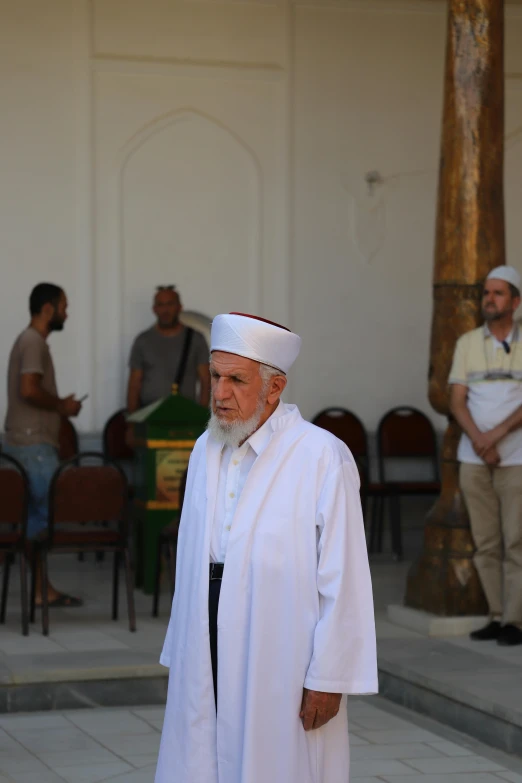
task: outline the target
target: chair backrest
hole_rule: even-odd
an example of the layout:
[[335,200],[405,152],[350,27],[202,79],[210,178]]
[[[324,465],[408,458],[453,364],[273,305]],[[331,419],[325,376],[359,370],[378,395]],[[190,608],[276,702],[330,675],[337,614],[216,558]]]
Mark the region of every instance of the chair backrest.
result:
[[434,479],[438,479],[438,454],[436,433],[430,420],[424,413],[410,406],[399,406],[387,412],[382,418],[378,426],[377,437],[380,477],[381,481],[385,481],[385,460],[389,458],[429,458],[433,463]]
[[330,432],[345,443],[352,453],[354,457],[368,457],[368,447],[367,434],[363,424],[355,414],[343,408],[332,407],[323,410],[314,417],[312,423]]
[[106,457],[113,460],[118,461],[132,460],[134,456],[134,450],[128,446],[125,440],[127,426],[125,409],[121,409],[112,415],[106,423],[103,432],[103,452]]
[[15,459],[0,452],[0,538],[4,526],[8,526],[11,533],[13,527],[17,527],[17,532],[25,535],[27,520],[27,510],[29,486],[27,475],[22,465]]
[[61,417],[59,436],[59,459],[63,462],[71,459],[77,455],[79,450],[79,446],[78,437],[76,429],[70,420],[65,417]]
[[86,452],[61,465],[56,472],[51,483],[49,494],[49,533],[51,538],[56,524],[72,527],[96,522],[110,522],[117,523],[122,533],[127,533],[128,519],[127,508],[128,484],[125,474],[117,464],[96,452]]

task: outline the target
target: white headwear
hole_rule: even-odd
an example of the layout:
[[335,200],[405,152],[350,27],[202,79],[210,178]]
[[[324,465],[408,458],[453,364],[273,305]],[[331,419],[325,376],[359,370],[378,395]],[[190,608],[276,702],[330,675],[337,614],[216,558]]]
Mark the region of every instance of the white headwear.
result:
[[512,285],[520,292],[521,290],[521,277],[517,270],[514,267],[506,265],[495,267],[488,275],[486,280],[495,279],[502,280]]
[[211,351],[222,351],[252,359],[280,370],[286,374],[295,361],[299,353],[301,344],[301,338],[284,327],[254,316],[244,314],[232,313],[217,315],[212,324],[211,335]]

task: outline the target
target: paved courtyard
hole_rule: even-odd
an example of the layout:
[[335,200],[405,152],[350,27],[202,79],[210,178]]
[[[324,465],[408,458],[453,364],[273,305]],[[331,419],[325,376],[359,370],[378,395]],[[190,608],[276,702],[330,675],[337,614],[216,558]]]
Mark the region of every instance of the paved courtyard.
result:
[[[138,633],[128,632],[124,594],[117,623],[110,620],[111,562],[97,563],[92,555],[80,564],[74,556],[52,557],[51,572],[56,585],[85,598],[83,609],[53,609],[50,637],[42,637],[38,615],[29,637],[21,637],[19,618],[18,568],[14,568],[6,625],[0,628],[0,783],[36,783],[61,780],[86,782],[112,779],[136,783],[152,781],[166,688],[166,671],[158,662],[171,607],[165,584],[159,618],[151,618],[151,598],[136,590]],[[372,558],[372,565],[382,691],[394,701],[412,707],[492,745],[521,755],[522,699],[522,656],[519,648],[500,648],[493,643],[472,644],[467,637],[432,639],[390,623],[386,613],[388,603],[401,603],[409,563],[395,563],[385,554]],[[399,708],[382,699],[352,701],[351,714],[354,774],[363,783],[379,780],[421,780],[427,783],[489,783],[500,779],[522,783],[522,773],[463,735],[451,740],[452,746],[436,744],[447,741],[451,729],[437,725],[427,730],[420,714],[393,712]],[[419,548],[419,542],[412,540],[407,548],[407,557]],[[90,711],[73,711],[87,705]],[[112,704],[124,707],[99,709]],[[39,715],[40,709],[55,710]]]
[[[89,709],[58,713],[40,713],[0,716],[0,783],[96,783],[100,781],[112,781],[116,783],[153,783],[164,709],[154,706],[132,709]],[[349,707],[351,730],[351,783],[502,783],[522,783],[522,760],[507,757],[426,719],[377,698],[351,699]]]
[[[59,556],[51,559],[51,572],[56,585],[86,599],[82,609],[55,609],[51,611],[50,637],[42,637],[39,614],[28,638],[21,635],[19,618],[18,569],[14,569],[6,625],[0,628],[0,711],[30,711],[49,708],[50,693],[55,683],[63,683],[62,693],[67,688],[68,699],[52,703],[56,708],[71,709],[88,704],[93,707],[115,704],[132,706],[162,702],[166,671],[158,662],[170,611],[168,590],[163,591],[160,616],[151,618],[152,599],[138,590],[135,594],[138,622],[137,633],[129,633],[124,596],[121,596],[120,619],[114,623],[110,617],[111,562],[96,563],[92,554],[81,564],[72,556]],[[455,700],[472,706],[482,731],[471,733],[485,741],[491,741],[491,729],[480,716],[493,714],[519,730],[522,725],[522,655],[519,648],[501,648],[492,642],[478,645],[465,637],[431,639],[391,623],[385,614],[388,603],[401,603],[409,563],[394,563],[384,554],[372,559],[372,566],[380,669],[396,678],[444,695],[451,702]],[[99,692],[79,688],[80,683],[111,680],[113,691],[120,682],[118,699],[104,700]],[[12,686],[25,689],[16,707],[9,707],[9,690]],[[508,751],[522,747],[519,731],[518,739],[505,743],[489,742]],[[143,687],[139,696],[129,699],[127,682],[140,683]],[[464,721],[459,718],[452,721],[439,711],[437,718],[462,730]],[[156,696],[148,695],[146,683],[155,681]],[[396,696],[394,700],[412,706],[410,701]],[[34,684],[40,684],[39,698],[35,698]],[[431,705],[426,714],[436,715]],[[505,729],[497,726],[497,736]]]

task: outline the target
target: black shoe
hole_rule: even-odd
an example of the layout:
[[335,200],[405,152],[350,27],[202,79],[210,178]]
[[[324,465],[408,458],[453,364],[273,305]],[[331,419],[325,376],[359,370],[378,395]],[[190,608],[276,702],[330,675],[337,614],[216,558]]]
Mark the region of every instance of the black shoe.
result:
[[498,639],[501,633],[502,629],[500,622],[496,621],[491,621],[488,625],[483,628],[473,632],[469,635],[471,639],[481,641]]
[[501,629],[497,639],[497,644],[503,646],[513,646],[522,644],[522,630],[516,626],[511,624],[505,624]]

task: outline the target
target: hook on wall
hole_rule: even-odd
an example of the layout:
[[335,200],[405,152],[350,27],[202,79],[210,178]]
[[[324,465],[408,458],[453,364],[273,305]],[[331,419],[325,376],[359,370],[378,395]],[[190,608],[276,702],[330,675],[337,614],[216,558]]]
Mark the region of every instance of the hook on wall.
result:
[[365,174],[365,180],[368,186],[369,195],[373,197],[376,187],[384,184],[384,180],[380,172],[376,170],[372,170]]

